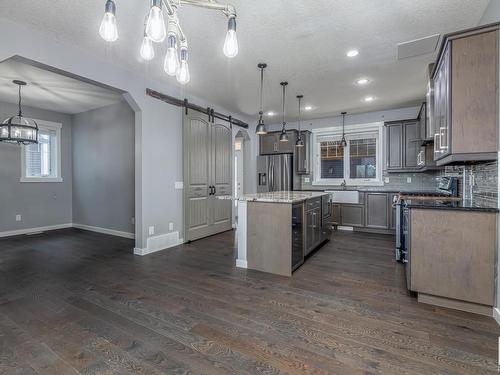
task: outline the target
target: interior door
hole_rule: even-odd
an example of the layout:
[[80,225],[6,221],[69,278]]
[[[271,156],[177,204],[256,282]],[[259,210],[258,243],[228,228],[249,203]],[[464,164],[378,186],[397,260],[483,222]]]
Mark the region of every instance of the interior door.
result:
[[212,234],[231,229],[232,227],[232,200],[223,198],[232,197],[232,133],[230,127],[220,124],[212,124],[211,130],[212,158],[211,168],[212,184],[215,188],[214,193],[211,197],[211,218],[210,222],[213,228]]
[[192,112],[184,118],[184,206],[185,228],[185,239],[189,241],[207,236],[211,234],[211,201],[212,199],[210,185],[211,187],[211,125],[205,117]]

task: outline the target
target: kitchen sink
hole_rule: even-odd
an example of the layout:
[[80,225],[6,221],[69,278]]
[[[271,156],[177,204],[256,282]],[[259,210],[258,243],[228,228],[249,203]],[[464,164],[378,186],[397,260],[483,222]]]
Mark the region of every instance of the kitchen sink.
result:
[[342,191],[325,191],[330,194],[331,200],[334,203],[344,203],[359,204],[359,192],[357,191],[344,190]]

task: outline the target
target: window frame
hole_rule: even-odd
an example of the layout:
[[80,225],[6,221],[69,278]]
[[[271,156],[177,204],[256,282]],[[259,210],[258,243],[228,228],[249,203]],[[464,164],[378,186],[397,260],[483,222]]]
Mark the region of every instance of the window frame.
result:
[[[342,136],[342,127],[332,127],[312,130],[312,139],[313,145],[312,149],[313,155],[313,185],[341,185],[345,179],[346,184],[352,186],[383,186],[384,184],[382,179],[383,165],[383,122],[351,125],[345,125],[345,135],[348,143],[344,150],[344,178],[321,178],[321,161],[320,138],[326,138],[332,141],[341,140]],[[350,178],[350,140],[355,139],[363,139],[369,137],[376,138],[376,177],[363,179],[357,178]]]
[[61,136],[62,124],[60,123],[43,120],[34,119],[41,131],[42,129],[56,132],[55,153],[56,160],[55,163],[55,173],[50,176],[44,177],[31,177],[26,175],[27,170],[26,165],[26,145],[21,145],[20,151],[21,153],[21,174],[20,183],[37,183],[41,182],[46,183],[60,183],[64,181],[61,174]]

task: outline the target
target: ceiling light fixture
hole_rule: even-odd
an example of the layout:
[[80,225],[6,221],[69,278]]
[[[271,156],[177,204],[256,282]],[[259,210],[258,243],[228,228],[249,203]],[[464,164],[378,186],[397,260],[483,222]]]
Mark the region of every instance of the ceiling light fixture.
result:
[[[179,22],[177,12],[181,5],[187,5],[220,11],[227,17],[228,21],[226,37],[224,42],[223,51],[226,57],[233,58],[238,54],[238,42],[236,34],[236,10],[233,5],[220,3],[215,0],[149,0],[150,8],[146,20],[140,54],[143,60],[148,61],[153,59],[155,55],[153,43],[161,43],[167,40],[167,51],[164,62],[164,71],[171,76],[176,76],[179,83],[185,84],[190,81],[188,62],[188,44]],[[106,42],[115,42],[118,38],[118,32],[116,16],[116,5],[114,0],[106,0],[105,11],[99,30],[100,35]]]
[[256,128],[256,134],[259,135],[263,135],[267,134],[267,130],[263,119],[263,90],[264,74],[264,70],[267,66],[268,65],[264,63],[260,63],[259,62],[258,67],[260,70],[260,107],[258,124]]
[[288,84],[288,82],[281,82],[280,84],[282,87],[282,129],[279,138],[280,142],[287,142],[290,140],[286,131],[285,110],[285,103],[286,87]]
[[353,49],[348,51],[347,51],[346,55],[348,56],[346,57],[356,57],[359,53],[359,51],[355,49]]
[[345,136],[345,114],[346,116],[347,112],[341,112],[342,118],[342,134],[341,145],[342,147],[346,147],[347,146],[347,142]]
[[268,111],[266,114],[266,115],[271,117],[276,115],[277,114],[273,111]]
[[369,80],[366,78],[361,78],[357,80],[356,79],[356,84],[359,85],[365,85],[369,83]]
[[372,96],[368,96],[364,98],[365,103],[366,102],[370,102],[375,100],[376,99]]
[[38,143],[38,126],[35,120],[22,116],[22,104],[21,87],[27,85],[25,81],[15,80],[12,82],[18,86],[18,114],[4,120],[0,125],[0,142],[14,143],[27,145],[30,144]]
[[312,106],[308,105],[303,108],[307,111],[310,111],[314,108]]
[[303,95],[297,95],[298,103],[298,110],[299,114],[298,125],[298,138],[296,142],[296,147],[304,147],[304,140],[302,139],[301,126],[301,101],[303,97]]

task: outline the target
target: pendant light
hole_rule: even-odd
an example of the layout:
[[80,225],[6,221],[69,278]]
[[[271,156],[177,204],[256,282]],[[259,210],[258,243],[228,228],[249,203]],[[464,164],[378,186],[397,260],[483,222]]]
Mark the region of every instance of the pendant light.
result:
[[4,120],[0,125],[0,142],[17,143],[27,145],[29,144],[38,143],[38,125],[33,119],[27,118],[22,115],[21,100],[21,87],[26,85],[26,82],[18,80],[14,80],[13,83],[18,85],[19,89],[18,93],[19,97],[18,106],[18,114]]
[[282,129],[281,133],[279,137],[280,142],[288,142],[289,140],[288,135],[286,131],[285,110],[285,103],[286,87],[288,84],[288,82],[281,82],[280,84],[282,87],[282,120]]
[[264,63],[260,63],[259,62],[258,67],[261,71],[260,90],[260,107],[258,124],[256,128],[256,134],[259,135],[263,135],[267,134],[267,130],[263,119],[263,88],[264,74],[264,70],[267,66],[268,65]]
[[347,112],[341,112],[342,116],[342,134],[341,145],[342,147],[346,147],[347,146],[347,142],[345,136],[345,114],[346,116]]
[[301,127],[301,101],[303,97],[303,95],[297,95],[298,103],[299,116],[298,125],[298,138],[296,142],[296,147],[304,147],[304,142],[302,138]]

